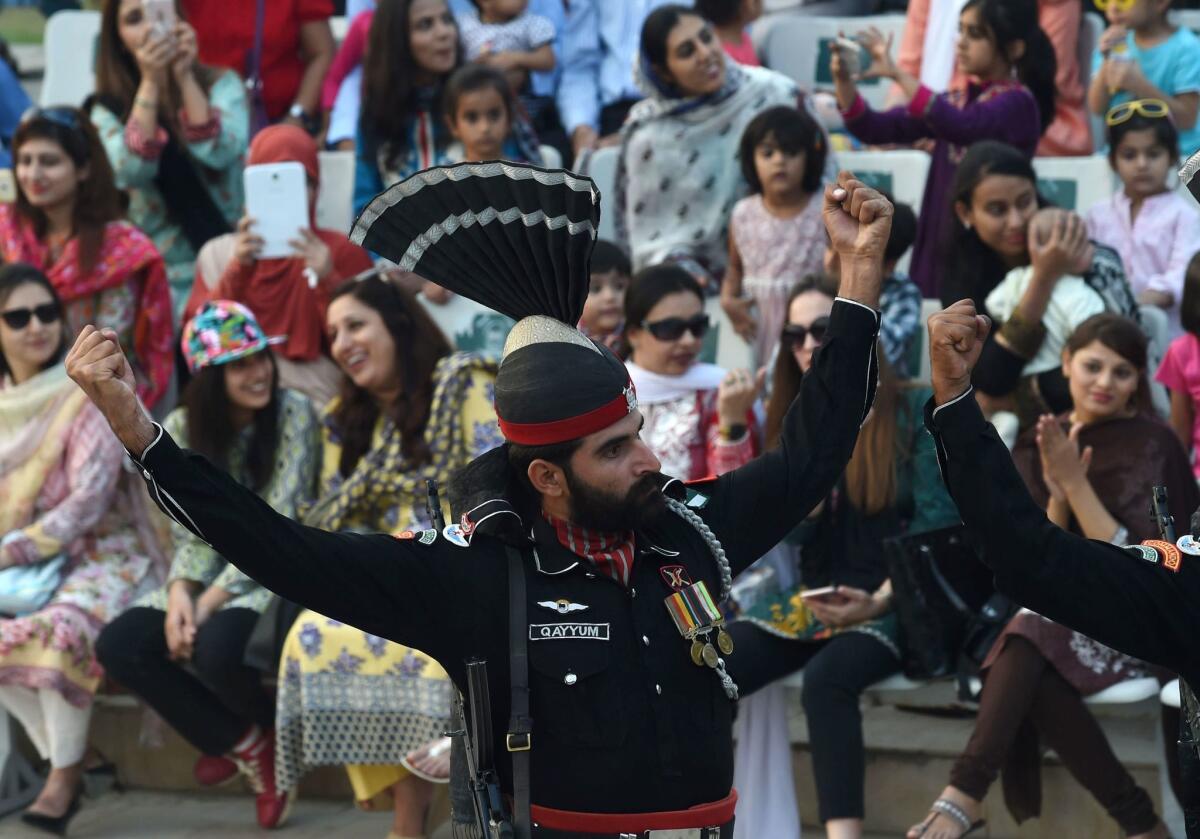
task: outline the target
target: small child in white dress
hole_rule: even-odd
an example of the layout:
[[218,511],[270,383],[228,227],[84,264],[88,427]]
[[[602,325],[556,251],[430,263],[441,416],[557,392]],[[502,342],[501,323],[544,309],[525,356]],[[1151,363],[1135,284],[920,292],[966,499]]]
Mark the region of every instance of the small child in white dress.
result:
[[[1104,299],[1079,276],[1088,270],[1093,260],[1095,248],[1089,243],[1076,265],[1070,266],[1073,273],[1061,277],[1055,285],[1042,320],[1047,334],[1037,354],[1027,362],[1022,371],[1023,377],[1044,373],[1062,366],[1062,353],[1067,341],[1077,326],[1092,316],[1105,311]],[[1033,266],[1023,266],[1011,270],[986,298],[986,305],[990,314],[999,321],[1007,320],[1013,314],[1032,279]],[[1030,222],[1031,235],[1035,236],[1039,244],[1047,242],[1058,216],[1065,211],[1057,208],[1046,208],[1038,212]]]

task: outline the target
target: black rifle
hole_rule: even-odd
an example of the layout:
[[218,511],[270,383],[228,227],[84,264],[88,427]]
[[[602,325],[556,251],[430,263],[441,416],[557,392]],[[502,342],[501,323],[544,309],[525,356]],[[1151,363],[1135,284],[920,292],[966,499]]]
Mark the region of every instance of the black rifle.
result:
[[426,479],[427,497],[427,513],[432,527],[440,533],[446,526],[440,500],[438,482],[433,479]]
[[1166,487],[1161,485],[1152,487],[1151,516],[1159,531],[1161,539],[1174,545],[1177,539],[1175,532],[1174,520],[1169,511]]
[[[1184,817],[1186,835],[1191,839],[1200,836],[1200,758],[1195,737],[1198,712],[1195,696],[1188,685],[1181,679],[1181,705],[1180,734],[1177,750],[1180,765],[1181,795],[1180,804]],[[1174,545],[1176,541],[1174,520],[1169,511],[1166,486],[1154,486],[1152,490],[1151,515],[1157,526],[1162,540]],[[1192,516],[1190,524],[1194,536],[1200,520],[1200,510]]]
[[486,661],[473,659],[466,662],[467,687],[465,717],[466,724],[461,734],[466,738],[465,749],[469,787],[481,836],[491,839],[511,839],[513,832],[511,818],[506,810],[494,761],[490,699]]

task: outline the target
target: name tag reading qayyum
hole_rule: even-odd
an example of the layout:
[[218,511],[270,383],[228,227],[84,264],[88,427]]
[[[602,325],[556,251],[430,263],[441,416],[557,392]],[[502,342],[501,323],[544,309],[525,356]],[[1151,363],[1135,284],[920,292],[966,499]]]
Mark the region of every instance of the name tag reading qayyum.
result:
[[529,641],[557,640],[597,640],[606,641],[610,640],[610,623],[576,623],[539,624],[530,624],[529,629]]

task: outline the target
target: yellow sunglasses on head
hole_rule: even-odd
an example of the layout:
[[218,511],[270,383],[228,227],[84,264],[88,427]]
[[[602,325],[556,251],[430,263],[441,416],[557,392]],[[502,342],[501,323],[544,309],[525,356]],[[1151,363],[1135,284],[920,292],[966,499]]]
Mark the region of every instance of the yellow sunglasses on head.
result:
[[1170,114],[1168,104],[1158,99],[1141,99],[1119,104],[1108,111],[1105,118],[1106,125],[1111,127],[1121,124],[1129,120],[1136,114],[1151,119],[1168,118]]
[[1094,4],[1099,11],[1105,12],[1110,8],[1114,8],[1120,11],[1127,11],[1136,4],[1139,0],[1094,0]]

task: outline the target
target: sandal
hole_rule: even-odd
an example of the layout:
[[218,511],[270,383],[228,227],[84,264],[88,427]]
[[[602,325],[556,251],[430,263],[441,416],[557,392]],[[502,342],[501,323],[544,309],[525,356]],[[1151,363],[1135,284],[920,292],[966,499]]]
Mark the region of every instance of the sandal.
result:
[[934,820],[939,815],[944,815],[963,829],[959,835],[958,839],[968,836],[982,829],[987,822],[982,819],[972,822],[964,809],[958,805],[946,799],[939,798],[931,805],[929,814],[925,821],[921,823],[919,836],[924,836]]

